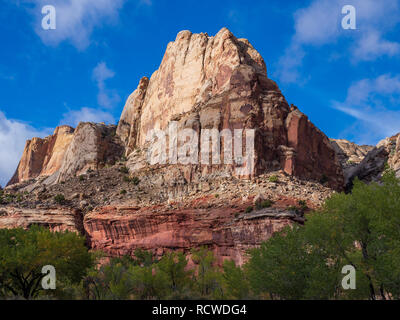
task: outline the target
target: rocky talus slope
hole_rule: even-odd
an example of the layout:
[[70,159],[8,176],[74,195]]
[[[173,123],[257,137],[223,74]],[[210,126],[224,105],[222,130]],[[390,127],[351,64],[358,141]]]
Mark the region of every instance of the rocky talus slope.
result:
[[[148,249],[158,256],[170,250],[190,251],[192,247],[207,246],[216,252],[219,263],[226,259],[233,259],[240,264],[246,260],[246,250],[258,245],[288,224],[304,222],[307,211],[319,207],[333,192],[342,190],[354,176],[354,172],[365,172],[361,168],[373,152],[384,149],[394,167],[399,163],[395,155],[398,143],[389,142],[378,148],[359,146],[340,140],[330,141],[297,107],[288,104],[275,82],[268,78],[264,60],[246,39],[238,39],[225,27],[213,37],[181,31],[174,42],[169,43],[159,69],[149,78],[143,77],[135,91],[129,96],[117,126],[81,122],[76,129],[65,126],[57,128],[52,136],[42,139],[35,138],[27,142],[24,152],[15,174],[5,190],[0,190],[0,228],[27,227],[33,224],[40,224],[55,230],[72,230],[86,235],[90,248],[102,250],[112,255],[132,254],[136,248]],[[151,129],[167,130],[172,122],[177,124],[176,130],[192,129],[196,137],[197,159],[204,157],[200,140],[205,129],[225,130],[254,129],[254,171],[244,174],[236,169],[248,164],[225,163],[221,152],[220,163],[148,163],[147,154],[151,145],[146,136]],[[179,134],[176,139],[168,139],[167,152],[185,145]],[[224,138],[221,149],[228,144]],[[243,139],[243,151],[247,142]]]

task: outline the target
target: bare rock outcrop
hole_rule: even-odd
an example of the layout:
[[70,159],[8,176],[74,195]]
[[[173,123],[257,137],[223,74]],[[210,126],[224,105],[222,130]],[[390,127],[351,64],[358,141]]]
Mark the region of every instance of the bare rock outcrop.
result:
[[60,169],[64,155],[68,147],[72,140],[74,132],[74,128],[67,126],[60,126],[55,129],[54,134],[43,139],[39,138],[34,138],[26,142],[25,148],[19,164],[13,176],[7,185],[10,185],[36,178],[40,176],[47,176],[51,175]]
[[265,209],[251,215],[239,214],[241,208],[188,209],[176,210],[166,210],[162,207],[139,208],[130,206],[126,207],[121,206],[117,207],[104,207],[85,216],[84,223],[85,229],[88,235],[88,240],[92,248],[101,250],[114,256],[125,255],[133,255],[135,249],[140,248],[151,251],[157,256],[161,256],[168,251],[177,250],[188,252],[193,248],[205,246],[214,251],[220,264],[226,259],[232,259],[241,266],[246,260],[246,251],[271,237],[273,233],[292,223],[294,218],[300,219],[295,214],[284,210],[272,209]]
[[396,174],[396,176],[400,178],[400,133],[391,137],[386,138],[382,140],[366,154],[361,162],[345,170],[346,174],[346,189],[350,190],[352,186],[352,182],[356,177],[365,182],[378,182],[381,178],[386,166],[394,170]]
[[46,227],[53,231],[60,231],[83,232],[82,216],[79,210],[66,208],[60,208],[32,209],[12,207],[0,207],[0,228],[23,228],[25,229],[35,225]]
[[384,139],[378,143],[376,147],[379,148],[384,148],[388,155],[387,163],[391,169],[392,168],[396,173],[397,177],[399,177],[400,179],[400,133],[397,134],[391,137]]
[[[143,158],[137,150],[146,150],[146,135],[153,129],[165,130],[171,121],[178,121],[178,130],[191,129],[197,132],[198,149],[198,158],[201,158],[200,133],[205,129],[216,129],[220,132],[225,129],[255,129],[254,150],[254,171],[243,178],[253,177],[268,171],[283,169],[288,173],[304,178],[317,180],[326,179],[331,187],[339,189],[343,186],[343,172],[327,137],[319,130],[297,109],[289,106],[275,82],[268,78],[264,60],[246,39],[238,39],[225,27],[213,37],[203,34],[193,34],[188,31],[180,32],[175,41],[168,44],[164,57],[158,70],[154,72],[150,79],[143,78],[134,92],[127,101],[118,126],[117,133],[126,146],[126,153],[130,159],[129,166],[132,171],[143,169]],[[201,164],[192,169],[208,174],[218,171],[225,172],[235,175],[235,165],[214,165]],[[183,175],[191,177],[187,172]]]
[[[364,160],[368,153],[374,149],[374,146],[364,145],[358,145],[354,143],[344,139],[330,139],[330,142],[333,148],[342,167],[344,173],[345,183],[346,187],[350,183],[357,171],[360,163]],[[364,163],[372,161],[371,160],[366,160]],[[370,155],[369,158],[370,158],[375,155]]]
[[68,178],[76,176],[87,172],[91,170],[97,170],[103,167],[107,164],[114,164],[116,160],[122,156],[123,149],[115,135],[115,126],[108,126],[104,124],[97,124],[89,122],[81,122],[76,129],[72,140],[64,156],[63,161],[57,176],[56,182],[61,182]]
[[354,164],[358,164],[364,159],[368,152],[369,152],[375,147],[368,145],[358,145],[354,143],[344,139],[330,139],[332,145],[336,153],[341,164],[344,168],[353,166]]
[[16,171],[14,175],[7,185],[10,186],[30,180],[37,180],[36,185],[45,184],[54,184],[84,173],[91,170],[97,170],[103,167],[107,164],[114,164],[116,160],[120,158],[124,149],[120,140],[115,134],[116,126],[86,122],[81,122],[76,129],[68,126],[63,126],[57,127],[53,135],[43,139],[35,138],[27,141],[23,155]]

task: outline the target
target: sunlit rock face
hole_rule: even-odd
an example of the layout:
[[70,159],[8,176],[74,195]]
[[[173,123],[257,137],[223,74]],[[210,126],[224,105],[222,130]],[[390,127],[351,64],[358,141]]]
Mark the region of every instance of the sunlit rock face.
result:
[[[197,132],[199,144],[199,160],[201,154],[200,137],[203,129],[216,129],[220,132],[225,129],[255,129],[254,150],[254,171],[243,177],[248,178],[267,171],[282,169],[287,173],[308,179],[320,180],[324,178],[331,187],[339,189],[343,186],[343,173],[329,139],[319,130],[295,107],[290,107],[275,82],[268,78],[264,60],[246,39],[238,39],[225,27],[213,37],[203,34],[193,34],[188,31],[181,31],[174,42],[169,43],[160,66],[150,78],[142,78],[138,87],[128,99],[119,122],[117,133],[125,145],[127,156],[131,156],[130,167],[133,171],[141,168],[136,150],[146,149],[146,136],[153,129],[165,130],[171,121],[177,121],[179,129],[192,129]],[[221,170],[235,175],[234,166],[225,165],[217,166],[201,165],[200,170],[205,174]]]
[[47,176],[51,175],[60,169],[65,153],[71,143],[74,133],[74,128],[67,126],[60,126],[55,129],[54,134],[43,139],[39,138],[34,138],[26,142],[25,148],[17,169],[10,181],[7,183],[10,185],[42,176]]

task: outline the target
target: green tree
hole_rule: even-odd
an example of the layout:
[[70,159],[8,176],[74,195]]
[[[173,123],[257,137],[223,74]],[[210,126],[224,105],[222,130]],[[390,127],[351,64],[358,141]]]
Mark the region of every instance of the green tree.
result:
[[307,222],[308,237],[313,246],[317,247],[333,260],[354,266],[357,272],[357,287],[356,291],[348,290],[342,294],[351,297],[375,299],[385,299],[391,297],[400,298],[400,189],[399,181],[392,170],[387,170],[383,175],[381,184],[375,183],[365,184],[356,179],[351,194],[336,194],[326,201],[324,208]]
[[133,281],[131,276],[132,268],[135,260],[126,258],[115,258],[110,260],[110,262],[90,271],[87,277],[85,277],[84,284],[85,295],[86,299],[97,300],[126,300],[132,298],[133,292]]
[[216,264],[216,260],[213,252],[208,250],[208,249],[204,247],[199,249],[192,249],[192,260],[196,265],[194,279],[195,285],[194,289],[201,298],[223,298],[222,277],[222,273],[217,269]]
[[[29,230],[17,229],[0,229],[0,291],[7,295],[23,296],[26,299],[36,298],[42,292],[41,281],[45,274],[42,274],[42,267],[46,265],[51,265],[55,267],[57,281],[69,281],[76,284],[80,282],[89,267],[93,266],[93,259],[84,244],[86,239],[72,232],[52,232],[48,229],[36,226],[32,226]],[[49,290],[45,293],[50,294]]]
[[246,274],[243,269],[235,265],[235,262],[231,260],[226,260],[223,265],[223,281],[224,285],[225,297],[231,299],[237,299],[241,300],[250,298],[250,287],[248,279]]
[[159,279],[167,281],[167,285],[169,289],[169,293],[167,298],[171,298],[176,299],[186,298],[190,297],[190,291],[192,287],[192,270],[188,270],[187,266],[188,262],[186,257],[183,253],[179,252],[179,253],[172,252],[164,255],[158,263],[157,262],[156,272],[162,274],[162,275]]
[[165,273],[160,272],[156,272],[156,268],[154,264],[149,266],[135,266],[130,270],[130,276],[132,280],[133,286],[133,291],[136,299],[144,300],[161,299],[165,298],[168,294],[169,290],[168,285],[168,279]]
[[[384,173],[381,183],[366,184],[355,179],[351,194],[337,193],[328,199],[321,210],[309,215],[304,227],[296,225],[275,235],[268,241],[262,244],[261,248],[252,250],[250,260],[246,266],[252,289],[258,294],[285,299],[326,299],[330,298],[351,299],[383,299],[400,298],[400,184],[393,171],[388,170]],[[343,277],[341,270],[346,265],[352,265],[356,271],[356,290],[344,290],[340,284]]]
[[301,226],[295,225],[292,227],[288,227],[276,234],[259,248],[250,251],[250,259],[246,266],[247,273],[249,277],[251,286],[255,293],[262,297],[274,299],[318,299],[329,298],[332,290],[326,288],[333,288],[335,282],[334,271],[330,270],[324,257],[307,245],[303,230]]

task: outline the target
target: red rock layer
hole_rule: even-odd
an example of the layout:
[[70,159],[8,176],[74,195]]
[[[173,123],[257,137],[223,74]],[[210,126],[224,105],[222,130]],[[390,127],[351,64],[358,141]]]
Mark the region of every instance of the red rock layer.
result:
[[246,260],[246,251],[259,245],[264,241],[271,237],[273,233],[294,222],[292,215],[283,212],[279,214],[256,214],[234,216],[241,209],[223,208],[169,210],[165,211],[161,207],[157,207],[141,209],[132,207],[104,207],[85,216],[84,225],[90,245],[94,249],[98,249],[113,255],[133,255],[135,249],[140,248],[153,251],[159,257],[167,251],[178,250],[189,253],[191,249],[206,246],[214,251],[220,264],[226,259],[233,259],[236,263],[241,264]]

